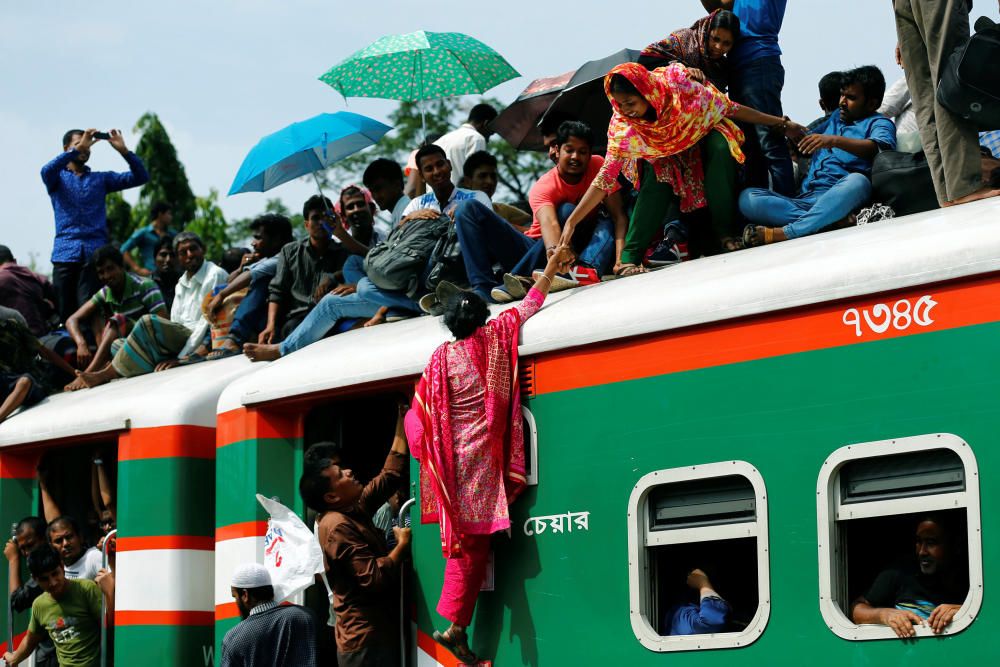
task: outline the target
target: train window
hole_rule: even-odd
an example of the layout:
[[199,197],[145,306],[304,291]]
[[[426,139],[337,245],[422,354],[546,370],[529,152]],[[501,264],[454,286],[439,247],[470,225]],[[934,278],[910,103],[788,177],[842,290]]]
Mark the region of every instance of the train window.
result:
[[[822,467],[817,484],[817,507],[821,614],[832,633],[849,640],[887,639],[897,637],[890,626],[854,623],[851,612],[858,600],[882,594],[883,583],[894,577],[901,581],[916,581],[931,585],[943,597],[962,605],[943,634],[953,634],[966,628],[978,614],[982,599],[982,575],[978,467],[970,446],[960,438],[950,434],[934,434],[844,446],[832,454]],[[929,557],[925,564],[918,557],[917,529],[926,530],[925,520],[932,520],[943,533],[946,558]],[[933,606],[931,602],[898,600],[897,604],[923,617]],[[915,627],[917,637],[934,635],[931,629],[924,624]],[[879,604],[873,599],[873,606],[891,606],[891,602]]]
[[[44,485],[45,493],[39,493],[38,516],[51,520],[58,515],[72,516],[77,522],[82,532],[80,536],[85,545],[96,545],[105,532],[114,527],[115,505],[117,489],[117,443],[110,441],[91,444],[54,448],[45,452],[39,462],[40,484]],[[100,471],[95,463],[94,458],[101,461]]]
[[531,486],[537,485],[538,481],[537,444],[538,440],[537,428],[534,416],[528,408],[522,405],[524,445],[525,453],[526,485]]
[[[762,634],[770,614],[767,502],[763,478],[753,466],[740,460],[654,471],[642,477],[631,493],[628,512],[630,616],[634,633],[644,647],[658,652],[740,647],[750,644]],[[695,569],[703,570],[719,600],[706,598],[717,614],[710,614],[690,573]],[[700,620],[692,613],[701,605]],[[701,628],[705,633],[684,635]]]

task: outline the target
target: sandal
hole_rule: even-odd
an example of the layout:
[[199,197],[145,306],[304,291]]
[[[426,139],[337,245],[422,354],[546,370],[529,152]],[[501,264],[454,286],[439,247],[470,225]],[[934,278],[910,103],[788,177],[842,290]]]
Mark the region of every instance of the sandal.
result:
[[745,227],[742,235],[742,239],[744,247],[755,247],[770,244],[776,241],[774,237],[775,233],[773,228],[766,227],[750,224]]
[[615,273],[616,276],[621,277],[628,277],[648,272],[646,268],[640,264],[625,263],[621,265]]
[[746,247],[744,239],[733,237],[727,237],[720,240],[720,244],[721,248],[724,253],[732,252],[744,249]]
[[457,640],[449,636],[445,633],[434,631],[433,636],[434,640],[452,653],[461,663],[474,665],[479,662],[478,658],[471,650],[468,646],[467,639],[464,631],[461,636],[461,640]]

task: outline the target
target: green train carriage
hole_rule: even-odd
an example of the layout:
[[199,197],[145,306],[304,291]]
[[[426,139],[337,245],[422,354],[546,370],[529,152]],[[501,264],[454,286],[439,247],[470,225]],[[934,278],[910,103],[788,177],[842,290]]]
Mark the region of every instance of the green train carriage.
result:
[[[554,295],[522,331],[521,360],[531,457],[530,488],[512,509],[512,535],[494,540],[494,560],[470,630],[472,649],[497,665],[720,664],[799,665],[805,663],[891,665],[1000,657],[1000,641],[990,629],[1000,613],[986,594],[1000,547],[993,525],[1000,499],[996,490],[999,362],[994,352],[1000,321],[995,305],[1000,294],[1000,205],[988,201],[695,262],[635,278]],[[278,496],[305,513],[294,489],[304,448],[314,441],[332,438],[343,443],[363,471],[374,474],[389,445],[394,397],[411,387],[433,349],[447,336],[439,322],[423,318],[329,338],[235,382],[220,397],[217,490],[216,645],[236,620],[223,582],[236,563],[260,554],[265,516],[252,500],[255,491]],[[963,608],[943,636],[902,642],[885,627],[855,625],[847,617],[850,601],[865,591],[879,570],[912,553],[914,521],[926,511],[947,514],[960,537],[971,586]],[[434,611],[444,572],[436,526],[415,523],[409,633],[410,665],[453,665],[455,660],[429,637],[443,622]],[[660,618],[676,596],[687,567],[710,567],[715,585],[733,606],[730,632],[684,637],[662,636]]]

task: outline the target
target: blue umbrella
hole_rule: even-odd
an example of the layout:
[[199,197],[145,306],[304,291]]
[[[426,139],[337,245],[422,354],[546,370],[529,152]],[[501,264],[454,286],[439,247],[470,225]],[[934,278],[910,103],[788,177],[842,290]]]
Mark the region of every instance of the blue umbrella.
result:
[[321,114],[307,120],[295,123],[261,139],[245,158],[229,191],[229,195],[245,192],[263,192],[294,179],[317,171],[378,142],[391,127],[367,117],[349,112],[341,112]]

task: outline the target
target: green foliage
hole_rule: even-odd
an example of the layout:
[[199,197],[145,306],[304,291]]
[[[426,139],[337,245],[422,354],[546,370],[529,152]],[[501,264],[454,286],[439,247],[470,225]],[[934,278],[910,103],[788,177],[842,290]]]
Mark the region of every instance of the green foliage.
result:
[[205,244],[206,252],[206,257],[214,261],[221,259],[224,250],[230,246],[230,240],[229,229],[222,211],[218,204],[218,191],[212,187],[207,197],[195,197],[195,209],[193,219],[185,226],[186,230],[198,234]]
[[124,242],[135,228],[132,223],[132,207],[123,197],[120,191],[107,194],[105,200],[107,223],[110,238],[115,241]]
[[[326,172],[320,174],[324,189],[336,194],[346,184],[360,181],[365,167],[377,157],[386,157],[405,165],[410,153],[421,145],[423,137],[420,107],[417,103],[403,101],[389,116],[389,122],[395,127],[379,143],[337,163]],[[497,199],[527,200],[527,193],[534,181],[552,166],[545,154],[518,151],[499,136],[493,136],[487,149],[497,157],[500,186]],[[435,137],[452,130],[466,120],[469,109],[476,103],[485,102],[500,110],[505,104],[494,98],[484,98],[480,100],[452,97],[422,103],[428,136]]]
[[153,203],[161,201],[171,204],[174,220],[174,228],[184,228],[196,215],[196,199],[191,189],[183,166],[165,128],[156,114],[148,111],[137,121],[134,131],[142,135],[134,151],[143,161],[151,178],[140,190],[139,199],[132,212],[132,230],[149,223],[149,211]]

